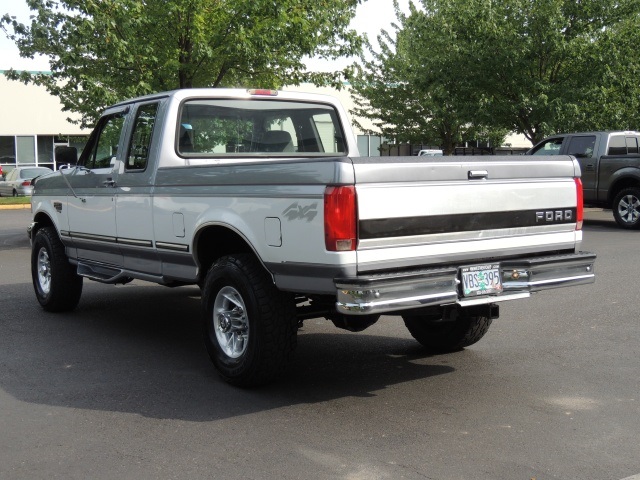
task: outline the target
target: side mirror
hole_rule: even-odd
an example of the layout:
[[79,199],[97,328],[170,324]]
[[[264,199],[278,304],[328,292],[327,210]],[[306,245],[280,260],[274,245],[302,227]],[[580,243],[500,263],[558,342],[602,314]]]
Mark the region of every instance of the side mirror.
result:
[[77,148],[73,147],[59,146],[55,150],[55,160],[58,165],[64,165],[75,166],[78,161],[78,155]]

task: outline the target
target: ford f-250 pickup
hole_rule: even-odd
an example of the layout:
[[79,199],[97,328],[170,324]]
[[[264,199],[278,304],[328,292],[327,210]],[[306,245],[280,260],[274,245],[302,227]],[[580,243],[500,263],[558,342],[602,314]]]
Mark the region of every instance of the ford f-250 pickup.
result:
[[361,158],[345,112],[336,100],[326,96],[258,90],[192,89],[157,94],[120,103],[105,111],[78,160],[74,149],[62,148],[57,153],[57,163],[72,165],[36,180],[32,201],[33,221],[28,230],[32,243],[31,269],[36,298],[46,311],[66,311],[78,306],[84,278],[114,284],[139,279],[167,286],[200,285],[202,292],[204,339],[210,357],[222,376],[233,384],[248,386],[268,382],[284,368],[296,344],[297,327],[305,319],[325,317],[341,328],[357,332],[373,324],[383,314],[400,315],[412,336],[430,350],[445,352],[461,349],[480,340],[499,313],[499,302],[525,298],[540,290],[594,282],[594,254],[580,251],[583,217],[580,168],[570,156],[446,158],[426,162],[410,157]]
[[640,229],[640,153],[639,148],[640,132],[630,131],[621,131],[617,132],[591,132],[554,135],[543,140],[527,152],[528,155],[574,155],[581,166],[585,205],[612,209],[614,218],[620,227],[628,229]]

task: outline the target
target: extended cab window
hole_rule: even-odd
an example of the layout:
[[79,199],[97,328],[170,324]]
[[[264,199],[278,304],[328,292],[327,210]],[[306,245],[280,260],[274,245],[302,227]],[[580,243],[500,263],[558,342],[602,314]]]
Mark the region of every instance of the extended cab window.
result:
[[158,108],[158,103],[153,103],[140,106],[137,111],[133,129],[131,143],[129,149],[126,165],[126,170],[145,170],[149,156],[149,151]]
[[596,136],[590,135],[588,136],[577,136],[571,138],[567,152],[568,155],[573,155],[579,158],[592,158],[594,152]]
[[331,106],[320,104],[289,101],[259,100],[224,100],[197,99],[186,101],[182,107],[178,129],[176,150],[180,155],[188,157],[262,156],[266,154],[281,156],[310,156],[344,155],[346,151],[343,132],[336,112]]
[[92,169],[109,168],[115,160],[124,124],[125,115],[124,111],[102,118],[88,143],[79,163],[87,168]]

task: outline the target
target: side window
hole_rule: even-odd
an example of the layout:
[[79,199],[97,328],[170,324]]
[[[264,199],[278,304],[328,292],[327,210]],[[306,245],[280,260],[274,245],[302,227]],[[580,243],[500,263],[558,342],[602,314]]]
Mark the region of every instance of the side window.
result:
[[143,170],[146,168],[149,156],[149,151],[158,108],[158,103],[153,103],[140,106],[137,112],[134,124],[131,142],[128,153],[126,165],[126,170]]
[[627,151],[628,154],[637,154],[639,153],[638,146],[638,141],[637,137],[626,137],[626,141]]
[[538,146],[532,153],[532,155],[558,155],[564,138],[554,138],[549,140],[548,140]]
[[615,136],[611,136],[609,142],[608,155],[627,155],[627,146],[625,137],[621,135],[617,135]]
[[88,156],[83,162],[84,166],[90,169],[108,168],[115,159],[124,124],[125,114],[122,112],[103,118],[99,126],[99,131],[94,141]]
[[596,136],[578,136],[576,137],[572,137],[570,141],[567,153],[569,155],[573,155],[579,158],[592,158],[594,152]]
[[340,153],[345,151],[344,140],[340,134],[336,129],[336,119],[334,119],[330,113],[315,114],[311,119],[313,126],[317,133],[317,136],[320,142],[320,151],[327,153]]

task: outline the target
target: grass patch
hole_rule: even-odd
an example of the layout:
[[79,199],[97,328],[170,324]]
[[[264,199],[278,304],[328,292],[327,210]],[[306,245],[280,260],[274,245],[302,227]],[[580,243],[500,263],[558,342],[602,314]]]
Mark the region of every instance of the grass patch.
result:
[[30,196],[20,196],[18,197],[0,197],[0,205],[26,205],[30,204],[31,198]]

